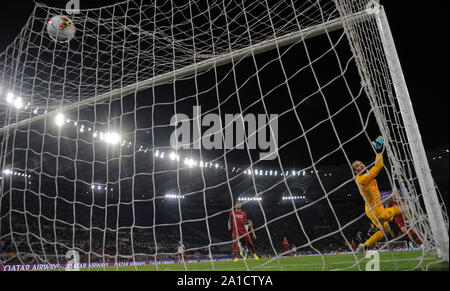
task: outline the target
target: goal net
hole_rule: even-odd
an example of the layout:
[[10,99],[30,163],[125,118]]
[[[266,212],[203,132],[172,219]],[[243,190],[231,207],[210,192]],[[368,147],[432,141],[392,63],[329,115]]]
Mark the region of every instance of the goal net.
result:
[[[67,15],[67,11],[38,4],[17,38],[0,54],[0,133],[1,137],[0,246],[0,268],[5,270],[17,265],[65,266],[70,263],[79,263],[88,268],[151,265],[157,270],[165,269],[160,263],[179,262],[178,244],[185,245],[184,270],[196,269],[187,262],[204,261],[210,270],[222,270],[219,261],[233,259],[233,237],[228,228],[229,215],[238,200],[252,223],[256,238],[250,235],[262,264],[250,263],[251,255],[244,265],[248,270],[286,269],[283,257],[314,255],[321,257],[315,269],[364,269],[364,258],[357,257],[353,246],[365,241],[370,225],[352,167],[353,160],[361,160],[370,168],[375,162],[375,152],[371,143],[379,134],[385,138],[384,167],[377,178],[384,204],[394,196],[409,209],[403,212],[407,232],[383,242],[378,249],[391,251],[406,243],[411,232],[416,234],[419,259],[412,269],[427,267],[426,259],[436,251],[442,260],[448,261],[448,220],[442,200],[430,173],[383,9],[376,1],[302,1],[190,0],[176,1],[156,0],[129,0],[106,7],[82,10],[70,16],[76,28],[75,38],[66,43],[55,42],[46,32],[46,22],[55,15]],[[325,255],[350,252],[352,261],[344,267],[327,265]],[[286,250],[282,243],[285,236],[289,243]]]

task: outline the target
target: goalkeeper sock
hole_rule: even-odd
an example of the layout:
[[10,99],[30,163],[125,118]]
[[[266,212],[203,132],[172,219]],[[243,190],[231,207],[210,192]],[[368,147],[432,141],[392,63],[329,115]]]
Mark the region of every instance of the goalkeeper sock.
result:
[[370,238],[366,241],[365,246],[368,247],[372,246],[374,244],[384,238],[384,235],[382,231],[378,231]]

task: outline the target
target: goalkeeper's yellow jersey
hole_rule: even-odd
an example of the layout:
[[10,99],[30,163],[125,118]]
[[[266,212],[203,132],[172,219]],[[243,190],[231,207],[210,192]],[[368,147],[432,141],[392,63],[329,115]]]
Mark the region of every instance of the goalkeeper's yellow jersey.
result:
[[366,205],[371,208],[378,206],[382,206],[381,201],[380,193],[377,182],[375,178],[383,167],[383,157],[381,153],[376,155],[375,165],[368,171],[365,174],[359,175],[356,178],[357,183],[359,186],[361,194],[365,199]]

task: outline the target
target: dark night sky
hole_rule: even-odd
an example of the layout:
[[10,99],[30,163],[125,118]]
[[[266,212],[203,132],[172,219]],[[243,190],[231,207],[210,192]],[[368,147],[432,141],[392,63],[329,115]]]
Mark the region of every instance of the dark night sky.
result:
[[[388,16],[401,61],[425,147],[427,149],[445,146],[449,145],[448,134],[449,83],[448,56],[449,33],[448,28],[448,1],[428,1],[426,5],[405,5],[403,1],[382,1]],[[3,1],[0,13],[0,33],[1,37],[0,48],[1,52],[14,38],[31,13],[34,3],[30,0],[22,0],[18,1]],[[110,4],[115,2],[111,0],[101,0],[91,1],[81,0],[81,8],[99,7],[103,4]],[[64,7],[67,0],[40,0],[50,6]]]

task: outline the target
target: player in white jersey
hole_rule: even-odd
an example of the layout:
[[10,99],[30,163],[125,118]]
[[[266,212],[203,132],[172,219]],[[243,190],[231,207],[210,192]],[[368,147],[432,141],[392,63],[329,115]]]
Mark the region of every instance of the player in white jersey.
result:
[[181,242],[183,241],[178,241],[177,252],[177,258],[179,255],[180,261],[185,261],[186,257],[185,252],[185,247],[183,243]]

